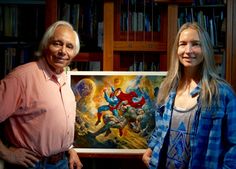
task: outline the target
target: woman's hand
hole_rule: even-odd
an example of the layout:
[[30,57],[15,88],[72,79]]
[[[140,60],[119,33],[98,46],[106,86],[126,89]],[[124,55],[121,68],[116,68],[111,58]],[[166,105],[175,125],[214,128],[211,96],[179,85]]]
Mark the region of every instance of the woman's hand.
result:
[[152,152],[153,151],[149,148],[148,148],[143,155],[142,160],[147,167],[149,167],[149,163],[151,158]]

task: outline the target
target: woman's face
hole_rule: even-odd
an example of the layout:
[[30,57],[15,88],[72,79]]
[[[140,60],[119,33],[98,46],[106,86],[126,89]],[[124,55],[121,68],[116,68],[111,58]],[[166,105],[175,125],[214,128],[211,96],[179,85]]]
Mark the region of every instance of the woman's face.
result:
[[187,28],[181,33],[179,39],[178,48],[177,52],[180,63],[186,68],[194,68],[198,66],[203,60],[203,58],[200,40],[199,41],[199,36],[196,30],[189,28]]
[[46,54],[46,59],[51,69],[56,73],[60,73],[62,72],[64,67],[68,66],[71,61],[75,56],[75,51],[74,53],[76,39],[75,41],[75,35],[73,31],[69,28],[65,26],[59,26],[55,31],[54,35],[53,36],[50,40],[48,48]]

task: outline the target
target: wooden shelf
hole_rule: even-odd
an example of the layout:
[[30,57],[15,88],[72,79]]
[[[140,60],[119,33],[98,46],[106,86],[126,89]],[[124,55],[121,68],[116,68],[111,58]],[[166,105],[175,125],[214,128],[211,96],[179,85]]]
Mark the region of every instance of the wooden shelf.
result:
[[16,5],[21,4],[23,4],[30,5],[28,4],[33,5],[33,4],[36,5],[45,4],[45,0],[21,0],[23,1],[15,0],[1,0],[0,3],[1,4],[18,4]]
[[95,61],[102,61],[103,57],[103,53],[101,52],[82,52],[78,54],[73,60],[74,61],[79,61],[83,62],[84,60],[84,62]]
[[142,51],[159,52],[165,52],[167,49],[167,45],[168,44],[159,42],[137,41],[114,41],[114,48],[113,46],[114,51]]
[[[120,56],[120,52],[156,52],[160,56],[162,68],[168,70],[170,59],[170,53],[175,36],[177,32],[177,23],[179,6],[181,8],[187,6],[191,7],[194,1],[192,0],[153,0],[160,7],[158,12],[161,20],[160,30],[156,32],[129,32],[121,31],[119,24],[120,15],[118,6],[124,1],[114,0],[103,0],[103,24],[104,28],[103,35],[103,52],[97,52],[87,53],[82,52],[76,57],[74,61],[82,62],[97,61],[101,61],[102,69],[103,71],[124,70],[128,69],[124,67],[121,67],[123,63],[117,63],[122,60]],[[233,72],[236,72],[236,51],[234,43],[233,43],[236,37],[235,32],[236,19],[235,17],[236,1],[232,0],[227,0],[225,4],[215,5],[192,6],[198,8],[206,8],[211,7],[218,8],[225,7],[227,11],[226,26],[226,35],[224,36],[226,40],[225,53],[225,75],[226,79],[233,87],[236,91],[236,77],[233,76]],[[45,6],[45,29],[54,22],[59,19],[60,6],[62,2],[67,2],[67,0],[19,0],[2,0],[0,4],[32,4]],[[216,58],[216,62],[218,63],[221,61]],[[130,39],[124,39],[128,37]]]
[[80,157],[84,157],[95,158],[93,157],[100,158],[139,158],[141,159],[143,154],[145,151],[145,149],[101,149],[91,148],[93,149],[85,148],[77,148],[79,149],[75,149],[79,155]]
[[176,4],[187,3],[191,3],[194,1],[192,0],[154,0],[155,2],[159,3],[163,3]]
[[[80,52],[74,59],[75,62],[80,62],[101,61],[101,66],[103,71],[127,71],[127,70],[133,60],[131,55],[121,55],[126,52],[129,53],[141,52],[139,53],[152,53],[152,56],[146,58],[147,63],[151,60],[160,63],[159,68],[162,71],[168,70],[171,48],[178,30],[177,25],[178,13],[179,7],[182,7],[186,5],[191,5],[195,0],[154,0],[154,2],[161,6],[160,11],[161,24],[159,32],[122,32],[119,26],[119,17],[117,13],[117,2],[121,3],[123,1],[117,0],[104,0],[103,2],[103,24],[104,28],[103,35],[103,51],[99,52]],[[236,76],[232,74],[236,73],[236,46],[234,42],[236,39],[236,33],[235,29],[236,21],[236,0],[228,0],[225,7],[227,11],[226,26],[226,33],[225,37],[226,41],[225,52],[225,71],[226,79],[233,87],[236,92]],[[28,4],[40,6],[45,6],[45,15],[38,15],[45,17],[45,30],[50,25],[59,19],[60,6],[60,2],[68,1],[66,0],[21,0],[1,0],[0,5],[5,4],[9,5],[14,4],[23,6],[23,4]],[[118,154],[102,154],[94,152],[84,153],[78,152],[79,156],[84,159],[87,158],[90,160],[97,158],[108,160],[112,158],[122,159],[123,160],[128,159],[126,165],[130,168],[143,168],[141,159],[143,155],[139,154],[126,154],[122,153]],[[222,58],[220,55],[216,55],[216,61],[218,64],[222,63]],[[6,66],[1,62],[0,62],[0,67]],[[75,0],[68,0],[70,2],[78,2]],[[204,8],[216,7],[218,6],[208,6]],[[138,163],[134,162],[133,159],[138,160]],[[218,7],[224,7],[224,5],[219,5]],[[196,6],[197,9],[202,7]],[[126,39],[128,33],[128,39]]]

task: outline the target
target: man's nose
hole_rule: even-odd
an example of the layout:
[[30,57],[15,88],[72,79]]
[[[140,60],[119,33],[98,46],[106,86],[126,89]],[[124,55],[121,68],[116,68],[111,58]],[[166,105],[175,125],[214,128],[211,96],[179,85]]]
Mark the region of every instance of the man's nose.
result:
[[60,49],[60,53],[66,54],[64,53],[66,53],[66,46],[64,45],[62,45]]

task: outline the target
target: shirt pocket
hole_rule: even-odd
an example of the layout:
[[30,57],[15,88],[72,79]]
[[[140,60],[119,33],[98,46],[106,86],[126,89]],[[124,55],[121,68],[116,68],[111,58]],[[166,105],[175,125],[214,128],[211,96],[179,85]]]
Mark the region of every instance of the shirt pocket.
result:
[[199,123],[199,129],[198,127],[199,134],[205,137],[209,137],[212,136],[216,138],[221,136],[222,130],[222,126],[224,119],[225,115],[224,111],[220,110],[210,111],[202,113],[201,116]]
[[41,106],[41,104],[37,101],[34,101],[30,102],[30,104],[24,107],[23,106],[18,109],[15,112],[13,117],[16,119],[17,119],[23,123],[27,123],[33,121],[31,120],[35,121],[39,121],[46,115],[44,114],[48,111],[43,107],[45,106]]

